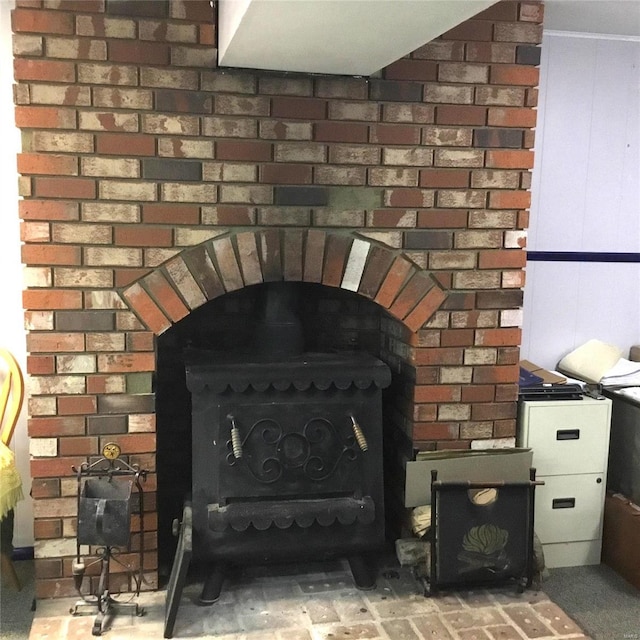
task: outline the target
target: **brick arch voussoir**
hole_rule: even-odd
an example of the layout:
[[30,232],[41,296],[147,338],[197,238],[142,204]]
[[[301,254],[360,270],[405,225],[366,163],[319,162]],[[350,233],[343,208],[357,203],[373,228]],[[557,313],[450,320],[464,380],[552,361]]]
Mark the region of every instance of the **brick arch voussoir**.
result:
[[142,324],[156,335],[160,335],[195,309],[220,296],[247,286],[276,281],[306,282],[344,289],[374,301],[414,332],[421,328],[435,313],[447,297],[447,293],[430,273],[409,260],[401,251],[375,242],[356,233],[294,228],[269,228],[227,233],[185,250],[122,290],[121,295]]

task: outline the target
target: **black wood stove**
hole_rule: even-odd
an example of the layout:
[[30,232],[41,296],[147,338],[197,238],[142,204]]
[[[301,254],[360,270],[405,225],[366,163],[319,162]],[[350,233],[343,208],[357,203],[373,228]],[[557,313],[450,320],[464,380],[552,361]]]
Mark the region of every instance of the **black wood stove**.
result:
[[264,315],[255,330],[256,343],[244,352],[223,352],[189,348],[185,353],[186,383],[192,399],[192,482],[188,516],[189,530],[181,533],[177,558],[184,552],[185,544],[196,563],[209,565],[201,599],[208,604],[218,599],[225,573],[232,565],[348,558],[357,587],[368,588],[375,586],[375,572],[365,555],[384,546],[384,515],[382,441],[382,390],[392,382],[389,368],[377,358],[362,352],[317,353],[304,351],[300,324],[293,310],[292,288],[270,284],[264,305]]
[[218,598],[225,565],[236,563],[263,563],[298,559],[319,560],[339,556],[348,556],[356,584],[362,588],[373,587],[375,580],[361,554],[381,547],[384,541],[381,398],[381,389],[390,383],[390,371],[384,363],[366,354],[304,354],[279,361],[260,362],[197,352],[191,353],[186,368],[187,385],[192,394],[193,464],[192,492],[194,556],[213,565],[201,598],[208,603]]

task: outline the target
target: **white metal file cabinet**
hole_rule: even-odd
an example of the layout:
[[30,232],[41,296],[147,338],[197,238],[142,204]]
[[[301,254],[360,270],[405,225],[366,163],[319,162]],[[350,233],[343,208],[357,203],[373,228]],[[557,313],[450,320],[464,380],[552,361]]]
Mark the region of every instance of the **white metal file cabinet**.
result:
[[531,448],[533,452],[533,465],[536,469],[536,478],[546,483],[536,488],[535,496],[535,530],[543,546],[546,566],[557,567],[600,564],[611,414],[611,399],[598,400],[585,397],[581,400],[540,400],[520,402],[518,424],[518,446]]

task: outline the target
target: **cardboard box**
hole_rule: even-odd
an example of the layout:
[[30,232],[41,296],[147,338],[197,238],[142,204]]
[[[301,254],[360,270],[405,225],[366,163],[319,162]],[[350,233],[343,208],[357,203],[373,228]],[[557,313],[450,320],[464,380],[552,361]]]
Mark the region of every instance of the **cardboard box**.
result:
[[531,449],[520,448],[510,449],[454,450],[449,451],[421,452],[420,460],[406,462],[405,507],[413,507],[431,504],[431,469],[438,471],[438,479],[443,481],[506,482],[525,482],[529,480],[533,453]]
[[557,374],[551,372],[527,360],[520,360],[519,366],[542,379],[542,384],[566,384],[566,378]]
[[602,551],[602,561],[635,587],[640,589],[640,507],[629,500],[621,494],[613,494],[609,493],[605,499],[603,538]]

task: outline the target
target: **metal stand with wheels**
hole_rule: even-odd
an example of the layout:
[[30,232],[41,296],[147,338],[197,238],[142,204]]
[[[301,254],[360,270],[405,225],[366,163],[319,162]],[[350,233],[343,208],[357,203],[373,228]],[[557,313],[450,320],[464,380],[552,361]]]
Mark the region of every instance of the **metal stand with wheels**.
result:
[[[107,443],[102,450],[103,456],[91,464],[83,463],[79,469],[72,467],[77,477],[78,515],[76,557],[72,570],[76,589],[81,599],[69,610],[72,615],[96,614],[91,635],[101,636],[104,619],[118,612],[130,610],[138,616],[144,615],[144,610],[132,599],[138,596],[143,582],[144,552],[144,494],[141,483],[146,479],[146,471],[139,469],[138,465],[130,465],[120,458],[121,448],[115,443]],[[120,546],[130,553],[130,538],[132,499],[137,496],[140,522],[140,539],[137,569],[121,561],[118,557]],[[111,561],[121,566],[135,582],[135,591],[127,602],[116,599],[110,588]],[[100,572],[96,588],[88,594],[82,593],[82,586],[87,568],[100,562]],[[81,553],[81,545],[90,545],[89,553],[94,559],[86,564]],[[132,496],[133,486],[136,490]]]

